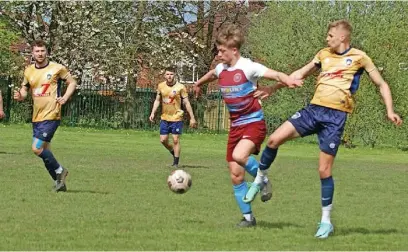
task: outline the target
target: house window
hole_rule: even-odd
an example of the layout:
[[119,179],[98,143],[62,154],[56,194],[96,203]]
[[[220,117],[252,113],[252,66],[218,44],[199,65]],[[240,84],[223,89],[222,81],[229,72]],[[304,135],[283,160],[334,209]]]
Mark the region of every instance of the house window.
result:
[[200,68],[194,64],[180,63],[177,64],[178,72],[179,82],[185,84],[192,84],[196,82],[202,75],[202,71],[200,71]]

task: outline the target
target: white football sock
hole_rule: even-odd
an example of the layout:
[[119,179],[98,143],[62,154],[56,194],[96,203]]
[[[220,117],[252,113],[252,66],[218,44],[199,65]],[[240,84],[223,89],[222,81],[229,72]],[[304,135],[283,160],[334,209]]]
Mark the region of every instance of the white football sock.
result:
[[332,208],[332,204],[329,205],[324,207],[322,207],[322,214],[321,223],[330,223],[331,225],[330,216]]
[[244,218],[248,221],[252,221],[253,217],[253,214],[251,213],[249,214],[243,214]]

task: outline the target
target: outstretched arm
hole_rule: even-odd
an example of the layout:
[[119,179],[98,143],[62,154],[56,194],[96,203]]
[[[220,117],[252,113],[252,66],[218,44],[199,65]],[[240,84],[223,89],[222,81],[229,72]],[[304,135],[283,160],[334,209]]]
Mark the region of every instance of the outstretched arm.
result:
[[304,79],[318,70],[319,70],[319,66],[313,61],[310,62],[301,68],[295,71],[291,74],[289,75],[292,77],[299,80],[303,80]]
[[303,83],[304,82],[300,79],[296,79],[285,74],[281,72],[276,71],[271,69],[269,69],[264,73],[263,77],[267,79],[274,80],[275,80],[284,85],[290,88],[300,87]]
[[397,125],[401,125],[402,121],[399,115],[394,112],[393,103],[391,92],[389,86],[384,80],[378,70],[379,69],[375,69],[370,72],[369,71],[369,76],[374,84],[379,88],[381,96],[384,102],[386,107],[387,115],[388,119]]
[[215,69],[212,69],[202,77],[194,84],[193,89],[196,97],[198,97],[199,94],[201,90],[200,86],[204,85],[205,84],[215,80],[218,78],[216,74]]

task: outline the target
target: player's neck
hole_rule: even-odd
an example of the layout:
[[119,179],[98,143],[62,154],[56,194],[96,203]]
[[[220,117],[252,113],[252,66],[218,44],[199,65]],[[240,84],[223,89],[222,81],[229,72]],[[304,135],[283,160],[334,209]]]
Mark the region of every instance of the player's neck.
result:
[[40,63],[36,62],[35,63],[35,67],[38,69],[40,69],[45,67],[49,64],[49,60],[47,59],[44,60],[44,61]]
[[234,67],[239,59],[241,58],[240,54],[237,55],[237,56],[233,58],[229,64],[226,64],[230,67]]
[[346,43],[348,44],[342,44],[337,48],[334,50],[336,54],[342,55],[343,54],[347,52],[350,48],[350,43]]
[[175,85],[176,82],[175,81],[171,82],[167,82],[166,80],[166,84],[169,86],[171,86]]

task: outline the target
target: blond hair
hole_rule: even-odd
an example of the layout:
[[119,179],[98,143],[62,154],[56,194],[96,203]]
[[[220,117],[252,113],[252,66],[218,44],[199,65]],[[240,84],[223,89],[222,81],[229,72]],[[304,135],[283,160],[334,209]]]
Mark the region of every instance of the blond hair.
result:
[[328,31],[333,28],[340,28],[346,31],[347,32],[347,36],[349,39],[352,32],[352,26],[349,21],[348,21],[344,19],[342,20],[338,20],[331,22],[328,26]]
[[239,50],[243,44],[245,39],[244,40],[244,35],[242,31],[237,25],[233,24],[227,24],[222,27],[217,36],[216,40],[216,44],[218,45],[222,45],[226,46],[230,48],[235,47]]

